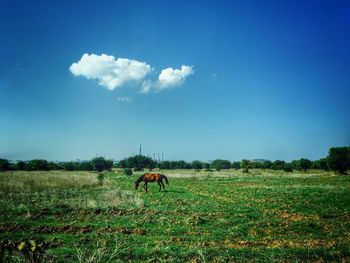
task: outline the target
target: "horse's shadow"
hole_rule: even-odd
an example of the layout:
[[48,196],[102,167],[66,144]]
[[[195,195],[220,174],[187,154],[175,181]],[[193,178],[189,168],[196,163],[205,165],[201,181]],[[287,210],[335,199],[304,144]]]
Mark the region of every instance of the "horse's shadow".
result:
[[149,190],[148,192],[144,191],[139,191],[141,192],[148,193],[152,192],[153,193],[165,193],[163,194],[170,193],[184,193],[187,191],[181,190],[169,190],[155,191],[151,191]]
[[183,190],[173,190],[172,189],[168,190],[160,191],[162,192],[177,193],[185,193],[185,191]]

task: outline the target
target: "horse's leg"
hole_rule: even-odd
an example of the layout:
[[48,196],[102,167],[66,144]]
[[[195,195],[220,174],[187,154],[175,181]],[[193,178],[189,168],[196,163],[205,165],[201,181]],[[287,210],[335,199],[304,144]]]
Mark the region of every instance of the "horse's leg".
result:
[[145,184],[144,182],[143,187],[146,191],[146,183]]
[[158,182],[159,188],[159,192],[160,192],[162,187],[160,182]]
[[164,191],[165,189],[165,187],[163,183],[163,178],[161,178],[160,182],[163,187]]
[[147,193],[148,191],[148,183],[146,182],[145,184],[146,188],[145,189]]

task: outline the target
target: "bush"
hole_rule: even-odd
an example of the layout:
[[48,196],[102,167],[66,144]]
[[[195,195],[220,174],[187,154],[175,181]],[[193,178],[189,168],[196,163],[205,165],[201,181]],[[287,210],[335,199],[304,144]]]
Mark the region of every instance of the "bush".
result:
[[102,187],[104,180],[105,176],[103,172],[99,172],[97,176],[97,178],[100,186],[101,185]]
[[133,174],[133,172],[131,168],[125,168],[123,171],[124,174],[128,176],[134,175]]

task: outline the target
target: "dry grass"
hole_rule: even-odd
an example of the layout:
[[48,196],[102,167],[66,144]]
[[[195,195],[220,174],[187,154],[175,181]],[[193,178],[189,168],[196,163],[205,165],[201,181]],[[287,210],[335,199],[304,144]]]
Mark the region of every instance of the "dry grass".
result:
[[1,173],[0,180],[0,189],[5,190],[14,191],[37,191],[51,189],[63,189],[72,188],[89,187],[97,185],[97,177],[96,173],[85,171],[76,171],[72,172],[64,171],[17,171],[15,172],[10,171]]

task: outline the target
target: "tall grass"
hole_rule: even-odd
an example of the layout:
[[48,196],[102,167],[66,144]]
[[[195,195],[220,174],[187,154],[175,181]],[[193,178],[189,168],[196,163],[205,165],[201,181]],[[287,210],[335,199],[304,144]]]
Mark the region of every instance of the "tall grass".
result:
[[74,209],[106,209],[124,206],[131,207],[143,207],[143,202],[134,192],[119,189],[116,185],[114,181],[107,179],[102,187],[99,183],[95,172],[64,172],[60,171],[42,172],[24,172],[20,171],[14,173],[8,172],[0,174],[0,209],[4,211],[9,210],[20,212],[26,212],[29,214],[36,210],[59,208]]

